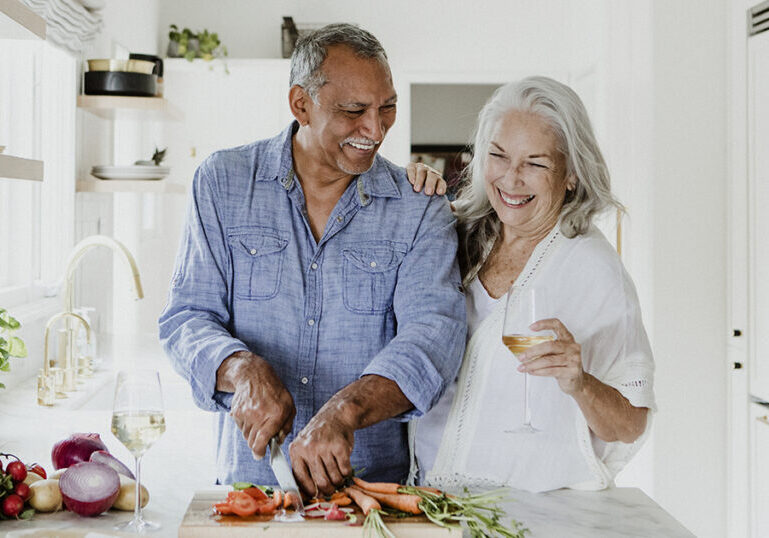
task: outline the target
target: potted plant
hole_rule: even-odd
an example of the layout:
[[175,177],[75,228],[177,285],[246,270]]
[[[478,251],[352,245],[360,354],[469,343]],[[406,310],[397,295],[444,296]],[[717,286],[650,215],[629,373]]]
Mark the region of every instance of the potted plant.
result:
[[171,24],[169,34],[169,44],[167,54],[170,57],[183,57],[191,61],[198,55],[199,49],[199,43],[198,36],[188,28],[183,28],[180,32],[176,24]]
[[[27,356],[27,350],[24,341],[20,338],[12,334],[21,327],[21,324],[4,309],[0,307],[0,371],[6,372],[10,371],[10,357],[15,357],[22,358]],[[5,388],[4,384],[0,382],[0,389]]]

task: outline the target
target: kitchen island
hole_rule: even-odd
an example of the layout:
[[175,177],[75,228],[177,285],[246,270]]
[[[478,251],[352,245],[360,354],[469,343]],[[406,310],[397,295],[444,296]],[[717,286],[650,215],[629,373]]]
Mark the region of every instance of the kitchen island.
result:
[[[129,453],[109,431],[115,371],[122,368],[151,367],[159,370],[164,393],[167,429],[164,435],[146,454],[142,461],[142,481],[148,488],[151,498],[145,513],[147,518],[162,524],[161,530],[150,535],[160,537],[176,536],[188,505],[196,491],[220,490],[225,497],[226,486],[214,486],[214,459],[213,416],[194,407],[186,383],[173,372],[154,335],[101,339],[100,355],[103,359],[95,376],[84,380],[79,392],[49,408],[36,406],[33,380],[0,393],[0,451],[16,454],[27,463],[38,462],[51,472],[50,450],[55,442],[75,432],[98,432],[112,454],[132,467],[133,463]],[[505,505],[506,512],[530,529],[530,537],[645,537],[650,536],[683,537],[694,536],[638,488],[614,488],[597,492],[561,490],[543,494],[511,491],[512,502]],[[70,536],[126,536],[111,529],[115,524],[130,519],[133,513],[110,511],[95,518],[82,518],[71,513],[36,514],[31,521],[0,521],[0,536],[11,538],[25,536],[65,537]]]

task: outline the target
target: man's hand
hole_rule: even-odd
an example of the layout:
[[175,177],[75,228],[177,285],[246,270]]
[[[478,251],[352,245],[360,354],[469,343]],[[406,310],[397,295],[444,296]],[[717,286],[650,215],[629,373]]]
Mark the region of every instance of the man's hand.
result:
[[304,492],[313,498],[319,494],[330,495],[352,472],[350,458],[354,443],[354,429],[328,411],[320,410],[290,444],[290,455],[294,474]]
[[394,381],[377,375],[366,375],[342,389],[329,399],[291,443],[289,450],[293,471],[301,487],[308,495],[331,494],[352,472],[350,459],[353,449],[355,431],[403,413],[413,408],[413,404],[409,401]]
[[437,194],[438,195],[444,195],[447,190],[447,184],[439,172],[433,168],[423,163],[415,163],[411,162],[406,166],[407,178],[412,185],[415,192],[419,192],[424,186],[424,193],[427,195]]
[[267,445],[273,436],[277,436],[281,442],[291,432],[296,411],[292,397],[272,368],[264,359],[250,352],[237,352],[223,361],[217,372],[217,390],[234,393],[230,413],[254,454],[259,459],[264,457]]

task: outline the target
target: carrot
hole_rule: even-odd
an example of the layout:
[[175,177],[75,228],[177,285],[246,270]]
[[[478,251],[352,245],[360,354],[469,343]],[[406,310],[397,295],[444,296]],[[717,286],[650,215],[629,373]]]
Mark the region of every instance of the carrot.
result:
[[353,477],[353,482],[360,488],[369,492],[373,492],[387,494],[398,494],[398,489],[403,486],[396,483],[378,482],[367,482],[357,477]]
[[343,490],[361,509],[366,516],[372,509],[377,510],[381,510],[381,506],[378,501],[359,489],[351,487],[348,487]]
[[418,506],[422,498],[417,495],[403,494],[390,494],[374,492],[366,490],[365,493],[383,504],[395,509],[412,514],[418,514],[422,513],[422,509]]
[[337,505],[338,507],[342,507],[350,505],[353,501],[350,497],[346,495],[343,495],[332,499],[330,502]]
[[425,486],[414,486],[416,489],[439,495],[443,494],[444,493],[440,490],[436,488]]

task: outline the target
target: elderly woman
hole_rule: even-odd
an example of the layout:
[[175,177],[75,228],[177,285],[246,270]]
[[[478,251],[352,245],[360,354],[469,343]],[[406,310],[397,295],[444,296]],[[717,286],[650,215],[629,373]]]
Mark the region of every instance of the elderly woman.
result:
[[[608,171],[581,100],[569,87],[546,77],[533,77],[498,88],[479,115],[473,160],[465,172],[467,181],[455,204],[460,241],[459,260],[467,296],[469,339],[458,381],[448,389],[434,408],[411,426],[412,454],[416,455],[411,477],[441,488],[507,486],[535,492],[562,488],[605,489],[641,445],[650,428],[650,412],[655,406],[652,386],[654,365],[634,286],[612,246],[592,223],[593,218],[608,207],[622,208],[611,192]],[[530,326],[534,331],[551,331],[557,339],[528,348],[515,362],[501,339],[507,293],[513,287],[546,289],[553,315]],[[509,431],[521,413],[524,385],[522,372],[530,374],[531,414],[538,433],[518,434]],[[425,180],[425,166],[409,165],[410,178],[418,191]],[[427,177],[425,192],[435,191],[436,179]]]

